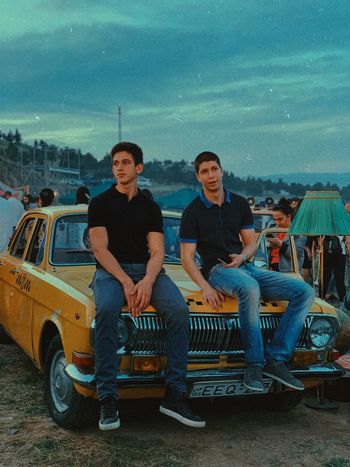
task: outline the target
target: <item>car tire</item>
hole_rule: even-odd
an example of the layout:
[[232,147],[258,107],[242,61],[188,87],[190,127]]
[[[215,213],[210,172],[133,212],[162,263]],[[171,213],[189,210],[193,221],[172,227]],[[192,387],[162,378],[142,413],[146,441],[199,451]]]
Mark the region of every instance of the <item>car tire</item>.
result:
[[59,426],[70,429],[79,428],[90,425],[98,420],[98,402],[91,398],[84,397],[77,392],[71,379],[65,374],[64,369],[66,365],[66,361],[60,336],[56,335],[50,342],[45,359],[45,397],[49,411],[53,419]]
[[265,408],[272,411],[281,412],[286,412],[291,410],[295,408],[301,401],[303,399],[304,393],[303,391],[288,391],[275,394],[269,394],[256,397],[256,401],[259,407]]
[[0,344],[5,345],[13,345],[14,343],[14,341],[8,336],[4,330],[0,327]]

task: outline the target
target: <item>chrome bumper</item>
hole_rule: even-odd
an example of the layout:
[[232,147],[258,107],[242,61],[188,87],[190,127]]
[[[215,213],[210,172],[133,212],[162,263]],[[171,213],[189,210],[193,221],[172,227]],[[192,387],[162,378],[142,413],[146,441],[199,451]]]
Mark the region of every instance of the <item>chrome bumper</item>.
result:
[[[345,372],[337,363],[332,362],[325,365],[315,365],[307,367],[297,368],[293,368],[292,372],[295,377],[304,381],[311,380],[333,380],[342,377]],[[213,369],[211,370],[192,370],[187,372],[187,383],[189,386],[196,382],[207,381],[205,382],[216,381],[242,381],[244,369]],[[117,377],[118,387],[124,388],[145,387],[162,387],[165,383],[165,372],[147,374],[141,374],[119,373]],[[95,388],[95,374],[83,374],[74,364],[68,364],[65,369],[65,373],[71,378],[73,382],[85,387],[90,388]]]

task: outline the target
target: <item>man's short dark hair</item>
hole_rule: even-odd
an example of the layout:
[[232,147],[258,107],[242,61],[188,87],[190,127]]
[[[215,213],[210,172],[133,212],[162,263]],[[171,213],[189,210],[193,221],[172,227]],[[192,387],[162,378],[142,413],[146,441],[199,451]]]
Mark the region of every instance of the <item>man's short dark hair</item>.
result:
[[200,165],[204,162],[212,161],[216,162],[219,166],[221,169],[221,163],[220,159],[218,155],[212,152],[208,151],[204,151],[197,155],[194,161],[194,165],[196,173],[198,173]]
[[44,188],[40,191],[39,196],[39,197],[41,201],[42,207],[46,207],[52,205],[55,195],[54,196],[54,191],[50,188]]
[[124,151],[130,154],[133,158],[135,165],[139,164],[143,164],[143,153],[141,148],[136,144],[129,142],[121,142],[117,144],[111,149],[111,156],[113,161],[113,158],[116,153]]

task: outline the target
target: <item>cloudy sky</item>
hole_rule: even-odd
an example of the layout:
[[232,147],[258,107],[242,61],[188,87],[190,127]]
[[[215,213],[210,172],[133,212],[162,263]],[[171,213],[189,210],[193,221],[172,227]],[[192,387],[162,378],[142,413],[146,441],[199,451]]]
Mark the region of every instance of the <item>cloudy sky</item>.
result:
[[4,132],[18,127],[27,143],[39,138],[59,145],[76,147],[102,157],[118,139],[117,112],[118,104],[122,107],[123,139],[141,144],[147,159],[191,160],[201,150],[212,150],[220,155],[226,168],[241,176],[294,172],[349,172],[350,119],[350,0],[15,0],[0,0],[0,127]]

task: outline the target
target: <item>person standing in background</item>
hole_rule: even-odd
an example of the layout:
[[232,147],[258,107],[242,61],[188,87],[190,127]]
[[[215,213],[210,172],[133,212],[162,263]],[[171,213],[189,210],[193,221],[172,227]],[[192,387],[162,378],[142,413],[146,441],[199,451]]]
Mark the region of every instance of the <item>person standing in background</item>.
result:
[[38,201],[38,207],[47,207],[52,205],[54,201],[55,197],[54,191],[50,188],[44,188],[40,191]]
[[[280,232],[275,236],[265,236],[270,245],[271,251],[270,266],[272,270],[282,272],[293,272],[291,245],[290,244],[289,237],[284,232]],[[273,218],[277,227],[289,229],[290,227],[293,214],[293,210],[288,203],[282,203],[273,208]],[[306,236],[294,236],[300,274],[302,274],[302,267],[304,259],[304,249],[306,242]]]
[[75,204],[88,204],[90,199],[90,193],[89,189],[85,186],[81,186],[77,189],[76,196],[76,200]]
[[10,206],[7,200],[2,196],[0,196],[0,253],[6,250],[12,231],[11,225],[11,221]]
[[25,193],[22,198],[22,203],[24,207],[24,210],[27,211],[35,207],[37,205],[33,202],[33,198],[31,194],[27,193]]
[[6,193],[5,191],[5,196],[10,207],[10,225],[12,230],[15,228],[19,220],[25,212],[23,204],[10,192],[8,190]]
[[332,273],[333,271],[337,294],[340,301],[343,301],[346,292],[345,283],[346,250],[346,238],[343,236],[325,236],[324,243],[324,259],[323,282],[323,292],[324,298],[328,301],[334,300],[334,295],[327,293]]

